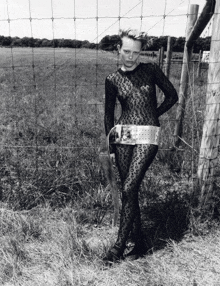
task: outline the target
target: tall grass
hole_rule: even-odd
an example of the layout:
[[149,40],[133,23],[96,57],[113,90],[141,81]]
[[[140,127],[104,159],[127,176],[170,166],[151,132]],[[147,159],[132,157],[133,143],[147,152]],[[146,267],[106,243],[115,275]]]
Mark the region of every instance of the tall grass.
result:
[[53,210],[49,207],[37,207],[27,211],[13,211],[2,205],[1,212],[1,241],[0,250],[1,254],[0,265],[0,285],[75,285],[156,285],[163,285],[167,286],[174,285],[204,285],[217,286],[220,280],[219,239],[219,231],[203,236],[196,237],[186,233],[180,243],[170,239],[160,250],[154,250],[143,258],[133,261],[126,260],[109,268],[103,266],[101,260],[106,251],[114,242],[117,230],[110,228],[106,220],[101,227],[95,227],[90,224],[77,223],[76,211],[69,207]]

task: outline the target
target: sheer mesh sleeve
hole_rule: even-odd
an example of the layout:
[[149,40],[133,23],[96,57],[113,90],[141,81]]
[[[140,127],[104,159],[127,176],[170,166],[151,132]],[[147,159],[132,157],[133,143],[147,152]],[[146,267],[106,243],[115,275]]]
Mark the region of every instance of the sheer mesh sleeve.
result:
[[155,76],[155,84],[161,89],[164,94],[165,98],[164,100],[161,104],[157,109],[157,113],[158,117],[160,116],[171,108],[178,100],[178,96],[176,91],[173,85],[172,84],[159,67],[158,65],[154,64]]

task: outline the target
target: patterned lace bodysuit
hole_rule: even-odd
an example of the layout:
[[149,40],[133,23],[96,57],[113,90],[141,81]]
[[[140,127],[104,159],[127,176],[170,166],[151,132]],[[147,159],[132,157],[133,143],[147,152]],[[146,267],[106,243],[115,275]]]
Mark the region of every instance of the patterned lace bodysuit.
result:
[[[115,125],[114,118],[114,113],[117,97],[122,107],[122,113],[116,124],[124,124],[147,125],[160,126],[158,117],[167,111],[177,102],[178,98],[176,91],[171,83],[156,64],[148,63],[140,63],[134,70],[126,72],[120,69],[106,77],[105,86],[105,130],[107,135],[111,129]],[[135,246],[140,248],[143,247],[143,236],[141,230],[141,226],[140,211],[138,199],[138,190],[146,172],[153,160],[158,150],[158,146],[146,144],[129,145],[115,144],[110,146],[110,153],[115,153],[116,162],[119,172],[122,184],[122,206],[118,236],[115,247],[123,253],[130,232],[133,231]],[[161,89],[165,97],[164,101],[157,108],[156,89],[156,85]]]

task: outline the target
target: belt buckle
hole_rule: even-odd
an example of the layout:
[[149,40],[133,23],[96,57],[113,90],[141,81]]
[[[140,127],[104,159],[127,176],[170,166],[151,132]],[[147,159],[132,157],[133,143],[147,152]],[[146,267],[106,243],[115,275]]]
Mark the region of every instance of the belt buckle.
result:
[[135,129],[136,129],[135,127],[137,126],[129,125],[123,125],[122,132],[122,136],[121,138],[123,143],[126,144],[136,144],[136,134]]

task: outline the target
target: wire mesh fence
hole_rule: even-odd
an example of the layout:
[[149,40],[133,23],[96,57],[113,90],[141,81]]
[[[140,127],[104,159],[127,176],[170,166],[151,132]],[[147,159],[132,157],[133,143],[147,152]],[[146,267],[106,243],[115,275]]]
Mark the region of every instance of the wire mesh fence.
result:
[[[73,38],[86,37],[90,32],[95,34],[94,41],[96,45],[94,49],[82,48],[59,48],[51,47],[37,48],[33,47],[29,48],[15,47],[1,48],[0,71],[1,120],[0,127],[1,136],[0,147],[1,165],[0,169],[1,177],[1,198],[10,201],[18,198],[16,207],[21,208],[31,207],[51,196],[55,193],[65,194],[65,199],[73,199],[77,196],[81,196],[83,192],[92,192],[102,185],[106,184],[98,159],[98,155],[104,140],[104,110],[103,105],[104,97],[104,84],[106,76],[111,72],[119,68],[119,60],[116,52],[109,52],[98,49],[98,44],[101,38],[112,31],[117,25],[117,30],[127,25],[131,20],[135,20],[135,26],[152,34],[159,25],[162,36],[176,19],[182,19],[187,20],[187,12],[180,14],[178,9],[183,3],[188,1],[180,1],[173,9],[169,8],[169,1],[164,0],[162,12],[157,14],[147,13],[144,1],[131,1],[128,6],[123,0],[117,1],[117,15],[109,17],[107,11],[108,7],[102,0],[97,0],[82,12],[77,1],[73,1],[73,9],[63,16],[59,9],[58,4],[54,1],[46,1],[49,8],[41,15],[34,2],[30,0],[25,4],[25,13],[20,16],[19,12],[12,7],[10,1],[5,1],[5,16],[1,20],[2,26],[8,29],[8,36],[13,36],[16,25],[26,26],[29,37],[34,38],[40,28],[50,30],[51,38],[54,42],[60,30],[68,29]],[[172,147],[174,143],[173,135],[176,113],[175,107],[160,118],[162,129],[158,155],[150,170],[146,175],[144,186],[149,189],[149,182],[152,176],[158,178],[157,187],[161,189],[165,186],[179,190],[183,185],[192,186],[197,169],[204,116],[208,64],[203,64],[200,76],[197,76],[198,61],[191,62],[189,88],[189,98],[186,104],[186,111],[180,149],[174,152]],[[182,61],[172,59],[170,79],[179,92]],[[142,62],[158,61],[158,51],[155,58],[144,54],[140,57]],[[158,103],[162,100],[163,96],[158,89]],[[79,5],[88,5],[88,1]]]

